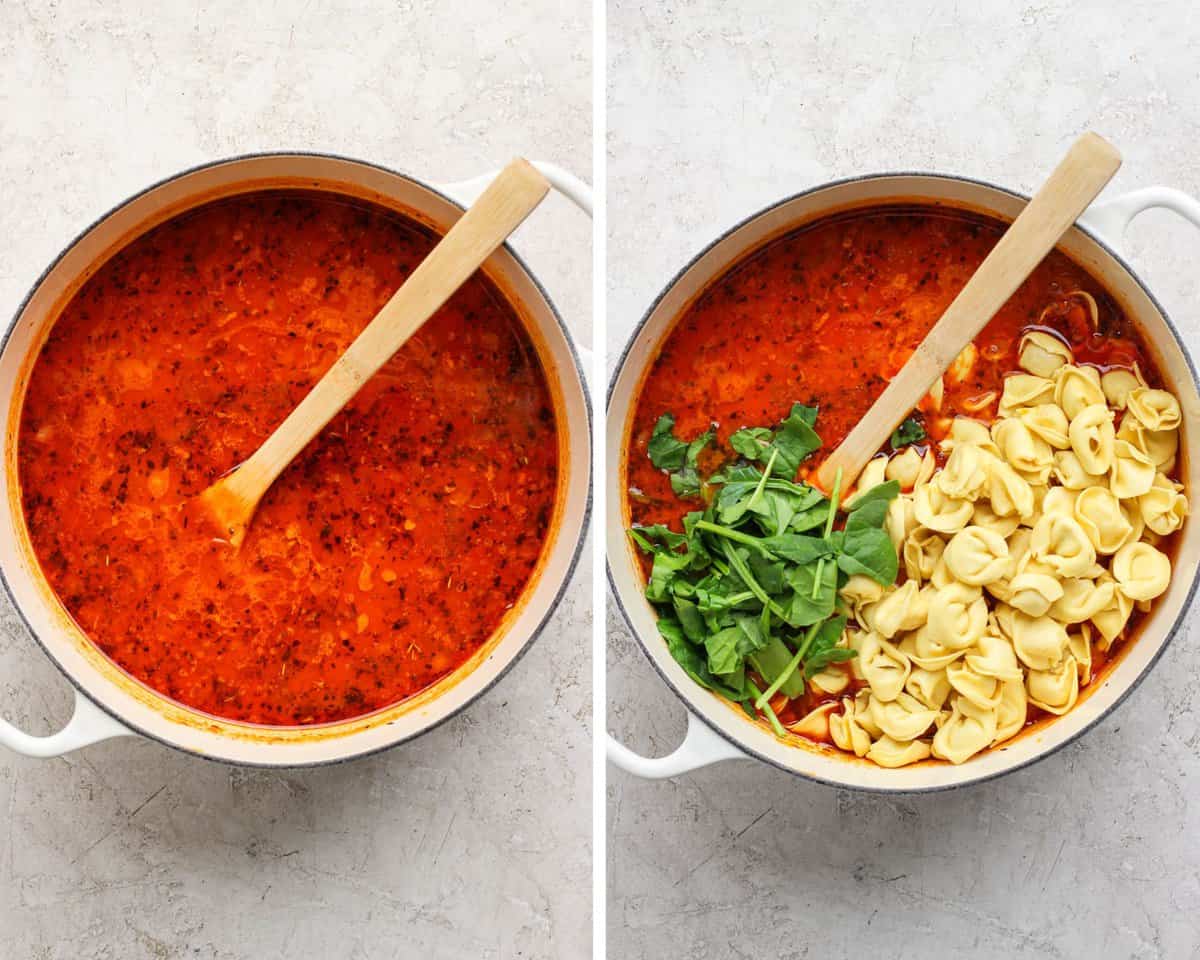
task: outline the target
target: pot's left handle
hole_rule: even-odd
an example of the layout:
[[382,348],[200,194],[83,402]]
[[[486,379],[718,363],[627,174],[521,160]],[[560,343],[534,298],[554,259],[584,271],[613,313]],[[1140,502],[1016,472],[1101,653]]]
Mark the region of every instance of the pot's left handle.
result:
[[645,757],[631,750],[611,735],[607,735],[607,756],[609,761],[622,770],[645,779],[660,779],[669,778],[695,770],[723,760],[748,759],[748,755],[717,734],[693,714],[689,712],[687,716],[687,730],[683,742],[671,753],[663,757]]
[[[541,161],[529,161],[549,181],[553,188],[570,200],[591,219],[593,212],[593,196],[591,187],[568,171],[554,164]],[[447,184],[436,184],[435,188],[464,207],[469,206],[501,171],[497,169],[471,179]],[[590,377],[592,369],[592,353],[589,348],[579,343],[577,335],[575,345],[579,352],[585,374]]]
[[136,734],[102,711],[76,689],[74,711],[72,717],[62,729],[52,735],[41,737],[28,734],[0,718],[0,744],[26,756],[38,758],[56,757],[104,740],[122,736],[132,736]]

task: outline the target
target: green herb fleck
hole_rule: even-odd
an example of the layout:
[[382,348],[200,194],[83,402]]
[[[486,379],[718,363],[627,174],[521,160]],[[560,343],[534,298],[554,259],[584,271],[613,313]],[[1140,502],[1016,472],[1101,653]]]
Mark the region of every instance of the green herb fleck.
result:
[[925,439],[927,434],[920,422],[916,418],[910,417],[902,422],[891,435],[891,445],[894,450]]

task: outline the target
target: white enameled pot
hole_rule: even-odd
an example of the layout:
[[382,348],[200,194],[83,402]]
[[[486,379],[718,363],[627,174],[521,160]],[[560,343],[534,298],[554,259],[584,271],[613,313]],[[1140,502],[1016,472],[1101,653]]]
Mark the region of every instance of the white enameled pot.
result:
[[[441,187],[361,161],[320,154],[274,153],[239,157],[204,165],[161,181],[110,211],[76,238],[35,284],[6,332],[0,350],[0,422],[6,424],[0,517],[0,571],[5,587],[28,629],[76,688],[74,715],[62,730],[48,737],[33,737],[0,720],[0,743],[28,756],[55,756],[110,737],[139,734],[194,754],[233,763],[278,767],[296,767],[338,762],[388,748],[427,731],[465,707],[496,682],[529,646],[549,617],[570,578],[582,544],[590,508],[590,408],[580,354],[542,286],[507,244],[491,256],[483,268],[518,308],[546,370],[558,421],[560,478],[555,513],[542,557],[521,599],[481,650],[454,674],[402,704],[347,722],[302,728],[265,727],[234,723],[196,712],[164,698],[125,674],[88,642],[49,590],[34,560],[22,517],[15,470],[16,434],[25,376],[61,305],[103,261],[144,231],[204,202],[262,189],[314,189],[359,198],[402,212],[444,233],[495,174]],[[537,164],[552,185],[590,216],[592,192],[583,182],[551,164]]]
[[[953,176],[903,173],[868,176],[830,183],[784,200],[742,221],[708,246],[678,273],[650,307],[627,346],[609,386],[606,453],[608,459],[606,537],[610,581],[620,608],[650,661],[689,709],[687,734],[681,746],[667,757],[642,757],[610,737],[607,756],[618,767],[645,778],[670,777],[724,759],[758,758],[807,779],[858,790],[903,793],[939,790],[987,780],[1033,763],[1083,734],[1123,700],[1152,667],[1179,628],[1196,586],[1200,525],[1195,518],[1185,524],[1169,591],[1156,602],[1132,646],[1105,677],[1071,712],[959,765],[924,763],[892,771],[824,748],[786,744],[731,704],[695,684],[672,658],[656,629],[654,611],[647,601],[634,547],[625,532],[628,522],[623,488],[627,439],[639,386],[676,318],[713,279],[762,243],[832,213],[886,203],[911,202],[969,209],[1011,222],[1028,198],[998,186]],[[1170,209],[1200,228],[1200,204],[1186,195],[1168,188],[1149,188],[1092,206],[1058,246],[1102,283],[1140,327],[1163,374],[1181,402],[1185,420],[1181,445],[1183,479],[1194,503],[1200,484],[1200,462],[1191,445],[1200,430],[1200,387],[1185,345],[1155,298],[1119,254],[1126,225],[1142,211],[1158,207]]]

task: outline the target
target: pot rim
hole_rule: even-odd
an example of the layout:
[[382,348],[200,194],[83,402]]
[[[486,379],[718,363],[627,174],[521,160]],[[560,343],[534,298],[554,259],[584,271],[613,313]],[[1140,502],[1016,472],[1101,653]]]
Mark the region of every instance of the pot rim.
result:
[[[640,650],[658,675],[696,719],[744,754],[803,780],[860,793],[882,795],[913,795],[945,792],[988,782],[1030,767],[1070,745],[1111,715],[1145,680],[1181,629],[1200,585],[1200,576],[1193,579],[1175,621],[1167,628],[1161,643],[1138,675],[1089,723],[1033,756],[991,773],[965,777],[953,783],[901,788],[852,784],[795,769],[752,748],[693,706],[691,698],[664,672],[650,652],[648,642],[637,630],[617,586],[611,553],[606,543],[605,560],[606,575],[613,598],[630,633],[637,639]],[[831,188],[868,181],[896,178],[947,180],[986,188],[1028,203],[1030,195],[979,178],[924,170],[895,170],[832,179],[774,201],[737,221],[687,260],[655,296],[626,341],[612,372],[605,397],[605,412],[608,417],[618,380],[624,371],[630,351],[664,298],[697,262],[741,228],[787,204]],[[1157,310],[1180,350],[1198,393],[1200,393],[1200,374],[1174,322],[1142,278],[1115,249],[1078,220],[1073,225],[1124,270]]]
[[[545,287],[507,240],[502,247],[534,285],[546,304],[565,341],[582,387],[588,442],[585,498],[580,527],[563,575],[545,612],[513,656],[480,689],[442,716],[414,732],[383,745],[327,759],[284,764],[247,760],[237,760],[210,755],[172,742],[133,723],[98,700],[56,658],[33,627],[16,598],[4,566],[0,563],[0,585],[24,628],[51,663],[88,702],[137,735],[192,757],[230,766],[273,770],[329,767],[379,754],[425,735],[464,711],[495,687],[526,654],[554,616],[575,573],[589,528],[593,504],[593,471],[594,453],[591,442],[593,412],[587,377],[574,338]],[[441,190],[412,175],[380,164],[332,152],[295,150],[270,150],[243,153],[196,164],[154,181],[110,207],[75,234],[39,274],[20,301],[0,337],[0,355],[4,352],[28,303],[54,269],[80,241],[117,212],[159,187],[204,170],[250,160],[295,157],[325,159],[358,165],[404,179],[439,198],[462,212],[467,208]],[[345,735],[344,743],[353,742],[354,733]]]

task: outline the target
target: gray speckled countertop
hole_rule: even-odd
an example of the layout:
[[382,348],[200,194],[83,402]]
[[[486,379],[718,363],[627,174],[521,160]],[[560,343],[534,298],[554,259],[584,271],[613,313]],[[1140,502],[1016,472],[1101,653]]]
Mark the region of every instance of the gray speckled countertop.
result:
[[[1196,676],[1200,674],[1200,631],[1185,629],[1137,693],[1087,737],[1029,770],[958,793],[885,800],[816,786],[752,761],[725,763],[669,782],[642,782],[609,767],[609,955],[627,960],[886,957],[1188,958],[1200,955],[1200,764]],[[1200,195],[1200,21],[1194,5],[1177,0],[1139,4],[1043,2],[1012,4],[728,4],[713,0],[664,4],[618,0],[609,6],[609,364],[649,302],[680,265],[724,228],[779,197],[835,177],[888,169],[938,169],[981,177],[1030,191],[1079,131],[1091,125],[1119,145],[1126,162],[1109,192],[1162,183]],[[682,736],[684,710],[647,662],[615,612],[610,610],[609,728],[641,751],[665,754]],[[1136,221],[1127,240],[1132,259],[1192,344],[1200,350],[1200,234],[1167,213],[1153,212]]]
[[[590,565],[586,551],[564,604],[530,652],[496,688],[454,720],[414,743],[365,761],[310,772],[270,773],[235,769],[187,757],[152,743],[119,739],[58,760],[32,761],[0,750],[0,956],[8,960],[224,960],[424,958],[555,958],[588,956],[590,925]],[[343,152],[438,180],[471,177],[520,153],[561,163],[587,179],[591,163],[590,9],[587,3],[528,0],[493,10],[476,3],[245,3],[217,0],[196,4],[121,0],[109,3],[6,3],[0,11],[0,312],[9,316],[43,267],[81,227],[138,188],[189,165],[245,151],[287,148]],[[585,340],[590,338],[590,224],[563,199],[553,197],[518,234],[515,242]],[[67,685],[0,601],[0,714],[36,733],[51,732],[70,714]]]

